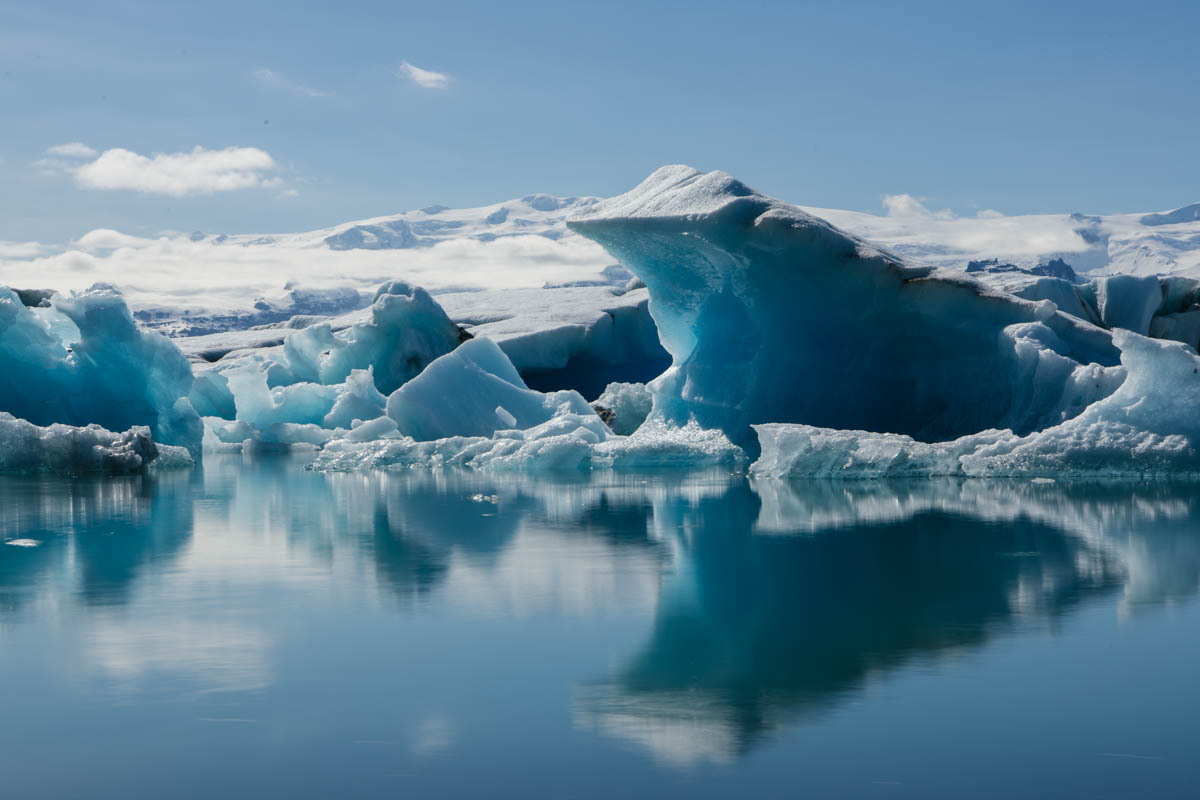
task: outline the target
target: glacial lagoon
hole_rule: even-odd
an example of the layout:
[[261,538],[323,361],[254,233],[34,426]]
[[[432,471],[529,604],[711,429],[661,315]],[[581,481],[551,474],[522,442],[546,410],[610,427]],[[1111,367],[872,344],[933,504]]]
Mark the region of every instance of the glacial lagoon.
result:
[[1194,673],[1200,661],[1200,486],[1193,484],[1029,481],[785,482],[722,472],[603,473],[557,478],[428,471],[325,473],[308,470],[300,457],[213,456],[196,469],[110,478],[0,477],[0,764],[5,796],[28,798],[489,797],[1181,797],[1195,792],[1200,714]]

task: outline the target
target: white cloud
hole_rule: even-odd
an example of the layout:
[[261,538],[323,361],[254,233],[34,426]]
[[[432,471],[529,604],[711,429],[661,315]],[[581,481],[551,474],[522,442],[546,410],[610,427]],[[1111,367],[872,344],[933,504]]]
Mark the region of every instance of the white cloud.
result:
[[447,74],[437,72],[420,68],[404,60],[396,74],[398,78],[409,80],[421,87],[429,89],[444,89],[448,87],[452,78]]
[[933,219],[947,220],[955,218],[950,210],[931,211],[919,199],[908,194],[899,194],[897,195],[885,195],[883,201],[888,217],[898,218]]
[[86,252],[93,253],[105,250],[113,250],[124,247],[146,247],[154,241],[122,233],[113,229],[101,228],[90,231],[75,242],[76,247]]
[[19,259],[30,258],[45,254],[49,248],[41,243],[31,241],[23,242],[13,242],[0,240],[0,259],[7,258]]
[[260,84],[270,88],[314,99],[323,99],[331,97],[331,93],[317,89],[295,80],[280,72],[264,68],[251,71],[253,76]]
[[72,169],[76,182],[81,188],[96,190],[127,190],[180,197],[279,185],[279,179],[269,174],[277,167],[268,152],[252,147],[228,147],[217,151],[198,147],[189,152],[158,154],[149,157],[121,148],[108,149],[96,159]]
[[913,195],[900,194],[884,196],[885,216],[833,209],[810,208],[806,209],[842,228],[871,241],[885,243],[887,247],[918,262],[944,266],[961,266],[969,260],[995,258],[1018,264],[1033,264],[1050,257],[1086,252],[1093,246],[1079,234],[1077,223],[1065,215],[1038,215],[1008,216],[990,209],[981,210],[973,217],[959,217],[947,210],[932,211]]
[[45,154],[65,158],[93,158],[98,154],[96,150],[81,142],[72,142],[53,146],[46,149]]

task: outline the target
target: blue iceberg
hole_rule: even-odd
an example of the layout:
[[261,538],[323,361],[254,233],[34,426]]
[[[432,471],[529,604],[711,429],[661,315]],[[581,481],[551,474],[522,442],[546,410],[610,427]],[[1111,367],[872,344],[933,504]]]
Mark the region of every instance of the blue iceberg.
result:
[[[108,448],[117,432],[142,429],[156,442],[185,448],[194,456],[199,456],[202,434],[201,420],[188,399],[193,380],[190,364],[174,344],[162,335],[139,329],[118,291],[98,284],[85,292],[28,298],[36,304],[27,307],[16,291],[0,286],[0,369],[6,377],[0,385],[0,411],[40,428],[48,427],[58,435],[70,428],[98,427],[73,434],[78,440]],[[148,462],[149,448],[142,448],[138,458]],[[49,441],[55,435],[39,432],[39,441]],[[57,470],[66,460],[50,457]],[[21,436],[32,436],[28,428],[21,428]],[[90,454],[83,461],[92,465]]]
[[360,321],[335,332],[328,323],[313,324],[287,336],[281,346],[250,351],[238,358],[234,353],[198,375],[190,399],[205,417],[211,448],[239,447],[246,441],[278,447],[301,443],[319,446],[361,424],[384,416],[387,396],[419,374],[433,361],[456,348],[465,336],[427,291],[398,280],[382,285]]
[[958,273],[914,265],[785,203],[765,197],[726,174],[679,166],[662,168],[629,193],[595,204],[567,225],[599,243],[644,281],[650,292],[650,309],[673,365],[650,385],[654,407],[646,425],[697,425],[722,432],[758,459],[751,469],[759,475],[841,477],[952,474],[1022,475],[1059,473],[1128,474],[1198,472],[1200,432],[1192,399],[1200,385],[1200,360],[1191,346],[1148,338],[1169,291],[1159,279],[1112,277],[1065,293],[1060,285],[1042,282],[1048,296],[1020,297]]

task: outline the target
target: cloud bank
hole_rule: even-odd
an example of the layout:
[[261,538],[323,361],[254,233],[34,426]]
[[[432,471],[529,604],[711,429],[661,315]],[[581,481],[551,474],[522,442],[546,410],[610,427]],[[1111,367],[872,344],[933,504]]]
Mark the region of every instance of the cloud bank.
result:
[[432,247],[409,250],[338,250],[294,243],[286,235],[271,243],[253,244],[239,238],[221,242],[217,236],[200,239],[174,233],[152,238],[133,236],[109,229],[96,229],[55,253],[46,248],[34,253],[29,245],[14,249],[24,257],[0,252],[0,268],[6,285],[79,291],[98,281],[116,285],[134,308],[188,308],[223,313],[248,309],[258,297],[281,296],[287,283],[308,288],[352,287],[371,292],[387,279],[404,279],[435,292],[454,289],[537,288],[548,282],[599,278],[612,259],[601,247],[574,235],[555,241],[536,235],[507,237],[488,242],[466,239],[445,241]]

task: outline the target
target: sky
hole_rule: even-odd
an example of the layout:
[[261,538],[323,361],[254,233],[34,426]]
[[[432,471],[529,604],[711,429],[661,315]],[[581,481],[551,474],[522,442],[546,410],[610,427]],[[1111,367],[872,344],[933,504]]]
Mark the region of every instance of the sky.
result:
[[432,205],[475,206],[533,193],[606,196],[625,191],[663,163],[727,170],[763,192],[803,205],[885,213],[884,197],[901,194],[968,216],[983,208],[1008,214],[1054,212],[1120,213],[1170,209],[1200,200],[1200,73],[1193,61],[1200,3],[933,3],[675,2],[646,3],[342,2],[0,2],[0,241],[67,243],[98,227],[144,236],[164,231],[243,233],[300,231]]

